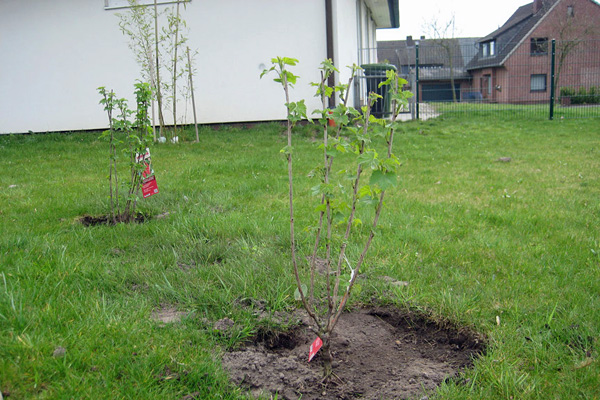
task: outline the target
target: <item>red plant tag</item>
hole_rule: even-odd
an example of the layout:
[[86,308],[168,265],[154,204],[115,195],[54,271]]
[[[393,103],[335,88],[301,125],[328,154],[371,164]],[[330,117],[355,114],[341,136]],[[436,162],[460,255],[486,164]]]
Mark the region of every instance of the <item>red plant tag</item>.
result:
[[152,176],[144,181],[142,185],[142,192],[143,198],[146,198],[153,195],[159,193],[156,180],[154,176]]
[[323,343],[320,337],[317,337],[313,343],[311,345],[309,351],[309,357],[308,362],[310,362],[317,353],[322,346]]

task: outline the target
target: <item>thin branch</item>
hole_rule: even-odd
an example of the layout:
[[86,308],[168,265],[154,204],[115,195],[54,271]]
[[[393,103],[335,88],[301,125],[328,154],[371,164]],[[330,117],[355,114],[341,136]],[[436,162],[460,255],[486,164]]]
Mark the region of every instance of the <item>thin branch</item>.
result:
[[[334,317],[328,321],[328,330],[333,331],[345,306],[352,289],[359,274],[360,270],[375,234],[375,230],[376,230],[383,206],[386,190],[381,190],[379,202],[377,206],[375,215],[369,236],[357,263],[354,269],[347,289],[340,302],[336,313]],[[388,159],[392,157],[392,152],[394,133],[394,128],[398,113],[400,108],[395,99],[392,102],[392,110],[394,111],[392,115],[391,128],[389,138],[387,141],[387,157]],[[397,75],[394,79],[391,94],[397,93],[399,89]]]
[[[325,213],[324,211],[320,211],[319,216],[319,221],[312,253],[310,266],[311,272],[311,290],[310,295],[311,303],[314,303],[314,273],[316,266],[316,258],[320,242],[323,220]],[[356,71],[353,67],[351,75],[348,81],[347,88],[342,105],[347,106],[349,99],[349,89],[356,75]],[[337,141],[340,137],[343,127],[341,124],[337,125],[336,139]],[[330,158],[328,164],[326,164],[326,170],[330,171],[332,167],[333,158]],[[325,202],[325,195],[322,195],[320,203],[322,206]],[[323,86],[326,79],[322,77],[321,85]],[[325,109],[325,100],[322,99],[323,108]]]

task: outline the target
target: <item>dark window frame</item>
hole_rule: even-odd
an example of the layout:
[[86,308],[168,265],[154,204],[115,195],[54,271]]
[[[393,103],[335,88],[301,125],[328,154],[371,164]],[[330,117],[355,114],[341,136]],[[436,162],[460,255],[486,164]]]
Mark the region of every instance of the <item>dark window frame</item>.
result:
[[548,39],[547,37],[543,37],[541,38],[531,38],[530,41],[530,52],[531,56],[543,56],[548,55]]
[[[540,93],[547,92],[547,74],[543,73],[545,74],[531,74],[530,79],[530,92],[535,93]],[[533,87],[534,81],[534,77],[543,77],[544,81],[543,84],[543,88],[538,89],[534,89]]]
[[483,43],[481,44],[482,52],[482,58],[485,58],[492,57],[496,56],[496,41],[495,39]]

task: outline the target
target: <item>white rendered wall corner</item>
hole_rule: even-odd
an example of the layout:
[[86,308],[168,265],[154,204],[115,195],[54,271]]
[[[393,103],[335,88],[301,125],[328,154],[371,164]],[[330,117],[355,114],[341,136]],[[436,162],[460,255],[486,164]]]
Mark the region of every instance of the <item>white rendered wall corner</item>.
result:
[[[0,133],[62,131],[105,128],[108,124],[106,115],[99,104],[98,85],[114,89],[118,96],[132,99],[133,85],[140,76],[139,68],[128,46],[128,39],[119,31],[117,13],[127,10],[104,10],[104,0],[74,0],[1,0],[0,5],[0,54],[4,55],[0,68]],[[194,81],[198,117],[202,123],[273,120],[286,118],[282,89],[268,77],[260,79],[261,69],[270,67],[270,58],[278,56],[294,57],[301,61],[293,72],[301,77],[292,95],[293,100],[306,99],[310,110],[319,104],[309,83],[319,79],[318,67],[326,55],[325,7],[322,0],[229,0],[209,1],[191,0],[182,14],[189,27],[189,47],[198,53],[195,58],[196,74]],[[189,124],[193,119],[192,105],[179,103],[179,115]],[[173,123],[169,111],[165,110],[166,123]]]

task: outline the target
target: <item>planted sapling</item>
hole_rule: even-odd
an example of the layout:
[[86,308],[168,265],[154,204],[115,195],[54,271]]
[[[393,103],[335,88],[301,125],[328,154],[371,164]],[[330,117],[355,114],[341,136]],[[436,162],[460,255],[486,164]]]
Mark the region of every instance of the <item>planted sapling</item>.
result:
[[[388,85],[392,111],[391,120],[378,119],[371,115],[371,107],[381,96],[369,92],[367,104],[359,111],[348,105],[349,91],[359,69],[356,65],[351,68],[351,76],[347,84],[328,86],[329,77],[339,72],[329,59],[321,64],[321,81],[313,84],[322,103],[322,109],[314,111],[323,130],[323,139],[319,147],[322,154],[322,164],[314,169],[310,176],[319,177],[319,183],[313,187],[313,192],[320,200],[316,208],[319,216],[315,234],[314,245],[309,259],[310,267],[309,287],[302,283],[298,264],[294,229],[292,151],[291,133],[296,122],[307,117],[304,102],[290,102],[289,92],[298,77],[287,69],[296,65],[298,60],[278,57],[272,60],[274,66],[260,76],[273,72],[277,75],[274,81],[282,85],[286,97],[288,145],[281,151],[287,155],[288,165],[291,252],[298,297],[314,324],[318,339],[315,343],[322,346],[322,357],[325,379],[335,375],[332,369],[331,336],[344,309],[358,277],[375,234],[383,207],[386,191],[397,184],[396,170],[400,163],[393,153],[394,134],[400,128],[396,118],[402,107],[406,105],[411,94],[400,89],[406,82],[398,77],[395,71],[387,71],[386,80],[379,85]],[[352,161],[336,173],[332,172],[335,158],[343,154]],[[316,262],[324,265],[324,285],[317,285]],[[360,204],[374,207],[374,212],[366,213],[362,220],[357,216]],[[354,228],[369,224],[369,231],[365,238],[359,234],[352,237]],[[361,242],[359,254],[348,254],[347,248],[349,243]],[[340,104],[334,108],[327,107],[328,99],[333,96],[339,96]],[[316,292],[320,288],[321,298],[324,302],[318,300]],[[334,129],[330,125],[330,119],[336,123]],[[317,352],[311,346],[311,357]],[[379,154],[381,147],[385,152]]]
[[[141,186],[145,175],[144,171],[148,168],[143,155],[147,153],[147,148],[151,142],[152,134],[152,128],[148,112],[152,96],[152,92],[149,83],[136,83],[135,87],[136,103],[137,107],[135,112],[129,109],[125,98],[118,99],[112,91],[107,92],[105,87],[97,88],[102,97],[100,101],[108,115],[109,123],[109,129],[101,136],[109,139],[109,177],[110,199],[110,221],[114,224],[118,222],[130,222],[135,219],[137,203]],[[119,194],[119,183],[117,169],[118,153],[117,148],[124,143],[122,150],[129,162],[130,172],[130,178],[127,187],[127,194],[125,198],[123,211],[121,211],[121,200]],[[135,118],[133,122],[129,118],[135,113]],[[114,111],[118,112],[117,117],[113,116]]]
[[[142,79],[150,83],[154,95],[157,102],[160,142],[166,142],[164,135],[166,126],[163,110],[171,100],[174,131],[171,142],[176,143],[177,117],[178,79],[186,73],[185,66],[186,54],[179,48],[187,42],[187,27],[181,12],[181,3],[185,9],[186,0],[175,0],[176,6],[167,9],[161,14],[158,9],[158,2],[154,0],[152,8],[142,4],[137,0],[128,0],[128,13],[116,14],[120,17],[119,26],[123,34],[129,37],[129,46],[141,68]],[[159,29],[159,20],[166,19],[166,24]],[[170,79],[163,79],[165,71],[170,75]]]

